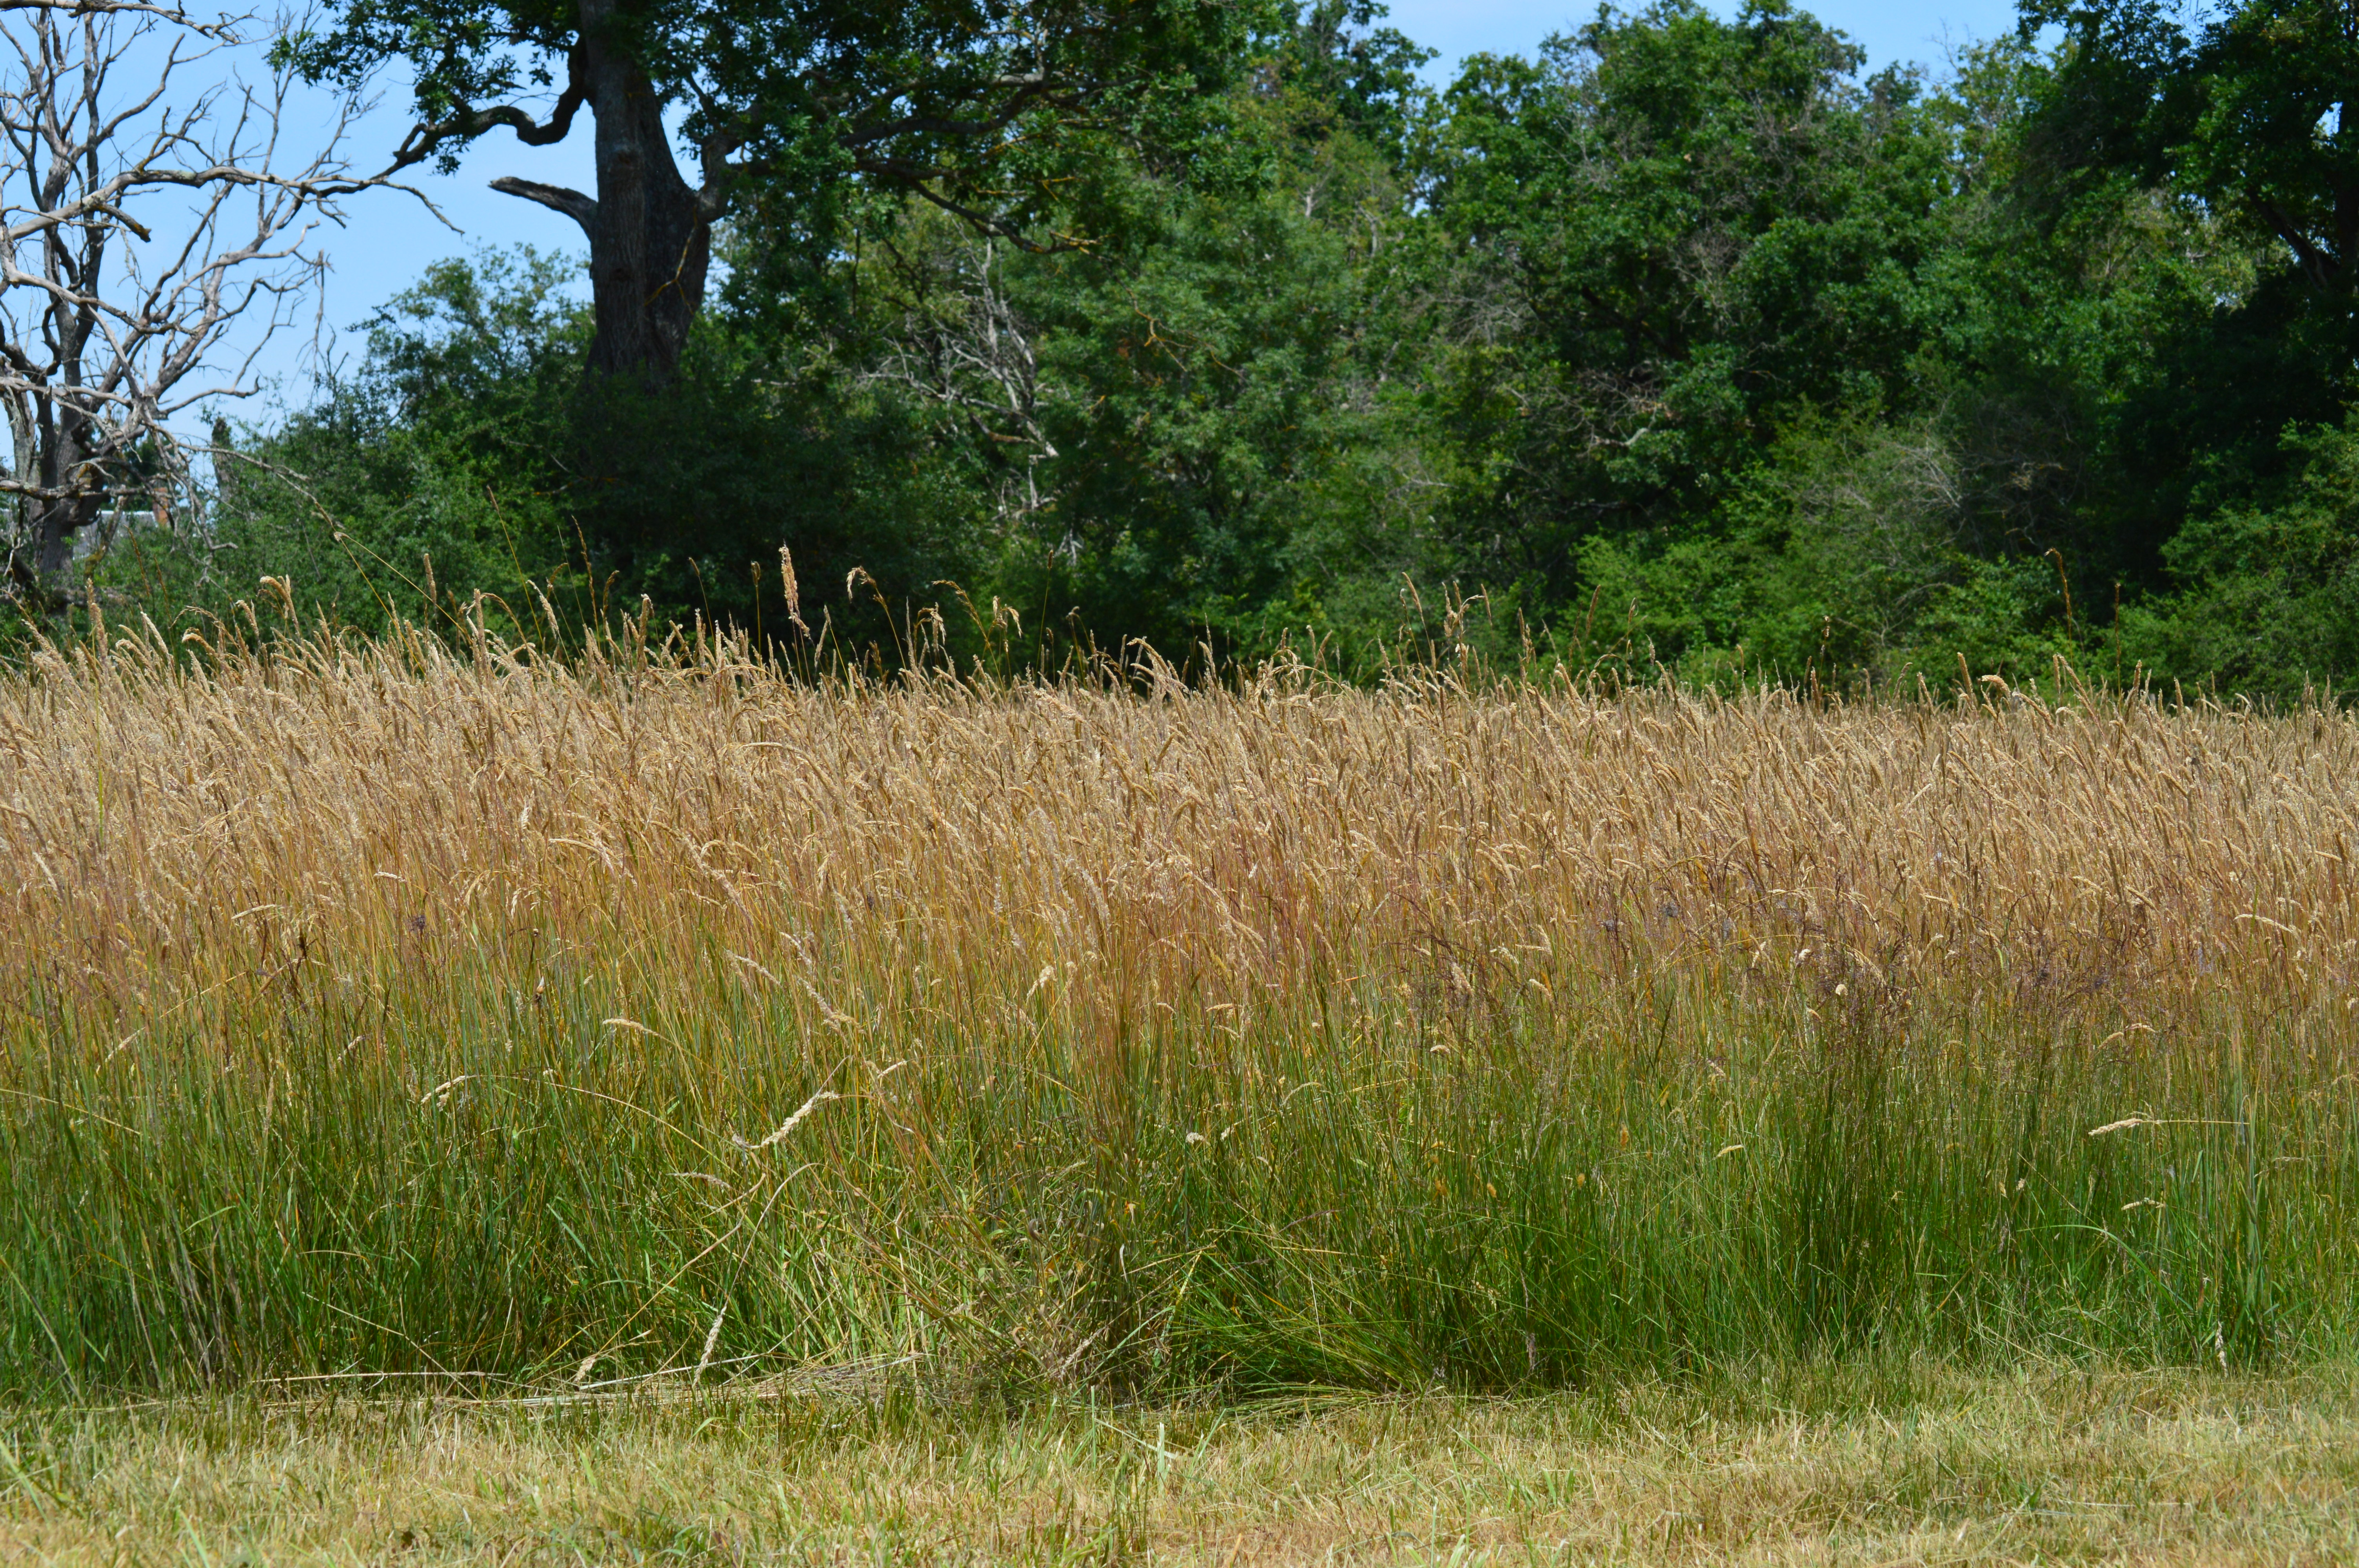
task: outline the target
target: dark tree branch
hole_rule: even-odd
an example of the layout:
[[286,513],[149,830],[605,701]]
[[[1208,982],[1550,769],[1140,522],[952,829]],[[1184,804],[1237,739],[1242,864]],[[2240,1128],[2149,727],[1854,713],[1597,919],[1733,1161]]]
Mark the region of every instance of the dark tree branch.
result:
[[[701,184],[695,194],[700,216],[708,223],[719,218],[725,211],[729,190],[737,177],[751,170],[729,164],[729,157],[745,143],[746,137],[743,131],[734,127],[716,130],[703,137],[698,146]],[[708,114],[714,108],[708,97],[705,102]]]
[[940,169],[919,168],[893,159],[857,159],[854,165],[861,172],[892,177],[927,201],[969,223],[980,232],[1001,238],[1028,254],[1046,254],[1080,248],[1076,243],[1062,239],[1043,244],[999,218],[962,204],[932,187],[926,181],[942,176]]
[[401,142],[381,179],[423,161],[452,141],[466,142],[504,125],[511,129],[524,145],[537,146],[551,146],[562,141],[570,134],[574,117],[588,97],[582,76],[579,46],[569,54],[569,81],[546,121],[537,121],[527,110],[512,104],[480,110],[464,105],[445,120],[414,125]]
[[587,233],[594,232],[599,203],[592,198],[579,191],[512,177],[503,177],[490,181],[490,188],[497,191],[536,202],[573,218]]
[[29,11],[49,12],[71,17],[126,15],[159,19],[216,41],[236,41],[230,20],[210,24],[194,21],[179,6],[149,3],[146,0],[0,0],[0,13]]
[[2274,201],[2256,198],[2253,203],[2254,210],[2294,253],[2299,263],[2321,288],[2333,287],[2348,259],[2332,256],[2316,244],[2304,230]]

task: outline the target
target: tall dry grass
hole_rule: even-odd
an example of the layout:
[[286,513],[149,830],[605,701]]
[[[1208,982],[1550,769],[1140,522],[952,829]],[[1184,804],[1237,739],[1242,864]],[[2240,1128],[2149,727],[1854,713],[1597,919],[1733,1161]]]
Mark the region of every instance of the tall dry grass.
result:
[[[2325,709],[2272,717],[2131,693],[2042,700],[1999,687],[1871,707],[1410,675],[1364,692],[1295,669],[1193,689],[1156,667],[1054,683],[798,681],[721,644],[601,643],[571,663],[495,643],[299,638],[176,651],[152,636],[35,661],[0,684],[0,834],[9,869],[0,969],[7,1360],[30,1382],[168,1381],[191,1372],[488,1371],[917,1357],[1051,1377],[1515,1381],[1614,1362],[1864,1345],[2251,1358],[2342,1343],[2351,1323],[2357,723]],[[806,1128],[763,1141],[818,1090]]]

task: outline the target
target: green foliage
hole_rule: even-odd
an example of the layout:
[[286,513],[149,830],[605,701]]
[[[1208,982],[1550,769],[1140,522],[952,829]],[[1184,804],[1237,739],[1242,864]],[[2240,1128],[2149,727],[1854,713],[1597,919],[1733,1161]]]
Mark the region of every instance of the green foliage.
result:
[[2169,186],[2228,213],[2282,243],[2315,287],[2348,296],[2359,257],[2359,119],[2345,96],[2359,67],[2359,38],[2345,0],[2243,0],[2215,8],[2193,33],[2155,0],[2023,0],[2024,26],[2061,25],[2067,38],[2056,83],[2033,134],[2042,157],[2068,176],[2128,168],[2151,186]]
[[566,290],[571,269],[559,259],[527,251],[439,264],[368,323],[364,358],[355,371],[330,379],[316,405],[218,460],[217,521],[207,544],[205,607],[220,613],[231,600],[253,597],[263,576],[287,579],[303,612],[378,633],[398,618],[429,621],[478,590],[501,595],[530,623],[534,584],[560,579],[571,551],[564,517],[550,490],[548,460],[586,329]]
[[1525,58],[1477,57],[1440,92],[1417,75],[1429,57],[1364,0],[1323,0],[1223,43],[1229,90],[1190,99],[1169,137],[1070,133],[1007,150],[1003,195],[1048,249],[872,180],[827,184],[821,214],[788,184],[750,186],[721,243],[729,276],[664,395],[580,373],[588,327],[545,260],[443,265],[375,324],[363,370],[251,449],[310,479],[307,494],[260,475],[228,484],[205,571],[127,551],[109,579],[148,604],[223,606],[267,573],[361,625],[404,601],[430,551],[442,598],[540,585],[575,615],[654,610],[781,632],[780,546],[848,654],[908,658],[927,606],[951,607],[928,645],[1045,656],[1143,637],[1177,655],[1252,659],[1297,642],[1357,671],[1418,647],[1833,685],[2048,674],[2054,660],[2284,697],[2351,670],[2343,439],[2359,324],[2330,267],[2344,135],[2321,98],[2339,45],[2304,53],[2324,9],[2254,3],[2190,35],[2136,4],[2028,9],[2068,26],[2056,51],[2016,37],[1968,49],[1939,83],[1910,69],[1862,77],[1857,49],[1784,0],[1756,0],[1728,21],[1687,0],[1598,16]]
[[[578,372],[590,325],[570,291],[571,265],[526,250],[440,264],[371,323],[364,362],[314,406],[222,463],[215,521],[199,563],[182,558],[180,597],[218,615],[268,577],[287,579],[300,613],[375,633],[399,619],[455,627],[476,594],[495,595],[492,620],[538,632],[551,612],[564,628],[637,611],[644,594],[660,621],[739,622],[789,635],[779,549],[813,582],[841,581],[856,566],[897,601],[951,571],[945,546],[915,524],[896,527],[910,461],[906,420],[833,377],[825,360],[784,367],[720,324],[699,329],[677,384],[663,395]],[[832,612],[862,637],[886,637],[873,593]],[[114,576],[137,591],[140,571],[126,559]],[[809,635],[821,635],[828,610],[815,603]]]
[[1343,637],[1362,663],[1397,622],[1396,581],[1436,566],[1414,490],[1416,454],[1403,450],[1386,412],[1385,369],[1397,344],[1370,322],[1386,312],[1385,264],[1407,225],[1404,181],[1372,137],[1397,138],[1421,99],[1406,74],[1418,56],[1397,35],[1345,33],[1341,8],[1316,12],[1277,39],[1258,87],[1238,103],[1233,159],[1260,175],[1215,182],[1141,161],[1097,169],[1088,196],[1108,237],[1087,248],[1037,254],[977,235],[918,206],[886,213],[861,267],[885,346],[871,378],[927,419],[945,498],[966,498],[970,533],[989,542],[981,585],[1050,633],[1145,638],[1180,655],[1202,645],[1217,659],[1264,653],[1288,636]]
[[[661,103],[684,111],[681,131],[714,203],[740,202],[766,224],[823,248],[838,236],[864,186],[922,189],[1000,228],[1020,225],[1052,202],[1050,183],[1065,160],[1139,135],[1184,145],[1198,132],[1259,12],[1255,6],[1164,0],[1109,14],[1089,0],[884,6],[850,0],[700,0],[689,5],[625,0],[353,0],[281,40],[275,57],[307,78],[361,92],[389,61],[409,67],[417,124],[397,157],[455,169],[462,146],[484,135],[508,131],[536,146],[562,138],[602,63],[621,59]],[[546,124],[522,105],[563,81]]]
[[[711,983],[692,1011],[656,1012],[607,966],[557,958],[537,990],[487,950],[372,976],[352,991],[191,1008],[114,1056],[64,1034],[71,1005],[37,992],[0,1037],[18,1106],[0,1127],[0,1246],[13,1274],[0,1318],[11,1395],[175,1386],[195,1377],[458,1370],[497,1379],[556,1379],[594,1352],[608,1377],[696,1364],[701,1343],[732,1364],[840,1365],[924,1356],[937,1381],[960,1375],[1019,1390],[1061,1374],[1148,1390],[1451,1386],[1480,1390],[1832,1354],[2011,1358],[2027,1351],[2183,1364],[2343,1355],[2359,1311],[2351,1096],[2300,1032],[2341,1023],[2297,1008],[2262,1029],[2248,1015],[2114,1051],[2033,1013],[1983,1016],[1951,1000],[1837,993],[1805,978],[1754,990],[1660,978],[1656,995],[1500,996],[1455,1019],[1409,999],[1366,1012],[1347,986],[1288,996],[1234,1026],[1159,1022],[1120,1050],[1021,1012],[1006,1024],[893,1015],[888,1038],[849,1042],[733,983],[714,935]],[[782,1148],[750,1147],[788,1111],[834,1084]],[[2092,1139],[2135,1105],[2153,1125]],[[869,1087],[886,1053],[900,1063],[889,1096]]]
[[1072,605],[1090,626],[1114,626],[1178,650],[1212,634],[1229,651],[1265,645],[1288,623],[1300,624],[1296,589],[1327,579],[1312,555],[1324,542],[1304,512],[1322,506],[1340,449],[1373,434],[1335,395],[1347,372],[1357,290],[1344,234],[1278,200],[1174,200],[1150,190],[1130,243],[1079,255],[1004,260],[1008,303],[1031,325],[1039,390],[1038,447],[1026,454],[1033,494],[999,561],[1006,598],[1060,615]]
[[2209,671],[2223,688],[2291,700],[2309,688],[2349,682],[2359,668],[2359,426],[2348,421],[2335,427],[2288,431],[2283,447],[2299,468],[2266,503],[2229,507],[2194,519],[2164,546],[2176,580],[2188,585],[2155,610],[2137,613],[2133,648],[2157,669]]
[[1930,253],[1942,150],[1910,81],[1889,72],[1863,88],[1852,82],[1859,51],[1780,4],[1752,5],[1731,25],[1690,4],[1665,4],[1636,18],[1608,16],[1545,47],[1540,61],[1476,60],[1452,88],[1430,190],[1442,223],[1516,315],[1513,429],[1495,432],[1510,463],[1495,494],[1474,499],[1513,525],[1501,567],[1534,574],[1559,596],[1571,589],[1584,539],[1687,525],[1712,514],[1792,410],[1869,399],[1907,402],[1906,357],[1923,337],[1921,275]]

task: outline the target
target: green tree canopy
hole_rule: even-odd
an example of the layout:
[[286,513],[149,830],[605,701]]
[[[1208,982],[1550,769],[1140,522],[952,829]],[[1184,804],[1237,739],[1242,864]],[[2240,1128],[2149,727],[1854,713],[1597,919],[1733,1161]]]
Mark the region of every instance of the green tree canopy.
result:
[[[352,10],[368,55],[418,62],[429,121],[405,157],[503,126],[554,135],[576,66],[617,49],[696,148],[724,130],[726,288],[682,317],[665,377],[582,373],[607,352],[608,292],[577,311],[547,265],[443,267],[377,325],[363,373],[246,450],[309,485],[253,475],[224,491],[210,581],[293,575],[357,618],[374,557],[416,578],[431,552],[442,594],[522,587],[777,633],[782,546],[800,570],[800,622],[893,658],[921,646],[1029,657],[1146,638],[1176,657],[1250,658],[1309,642],[1364,673],[1402,651],[1484,644],[1495,656],[1849,685],[2050,675],[2054,659],[2291,697],[2359,660],[2359,312],[2351,281],[2343,10],[2254,0],[2183,22],[2157,5],[2032,3],[2027,29],[1961,51],[1945,70],[1867,71],[1850,40],[1785,0],[1756,0],[1726,18],[1690,0],[1606,10],[1524,58],[1477,57],[1439,92],[1373,0],[1313,0],[1271,13],[1105,10],[1125,39],[1039,36],[1071,92],[1018,71],[1013,38],[1050,14],[997,14],[963,54],[959,10],[840,18],[799,0],[753,19],[702,0],[689,8],[546,18],[511,38],[512,11]],[[491,19],[448,47],[401,19]],[[897,81],[892,117],[839,95]],[[549,98],[526,117],[538,59]]]
[[1499,568],[1533,573],[1556,594],[1572,588],[1582,539],[1680,524],[1714,504],[1775,434],[1782,411],[1856,402],[1905,406],[1907,358],[1925,335],[1923,272],[1933,249],[1935,208],[1945,192],[1942,148],[1908,76],[1888,71],[1859,82],[1860,50],[1782,0],[1753,0],[1728,24],[1691,0],[1666,0],[1634,16],[1611,13],[1544,46],[1538,60],[1477,58],[1450,90],[1429,168],[1430,200],[1474,273],[1487,276],[1517,323],[1511,351],[1489,362],[1514,384],[1506,397],[1466,403],[1474,416],[1501,420],[1511,458],[1493,503],[1516,520]]
[[[412,72],[418,120],[392,157],[396,168],[438,157],[448,168],[465,142],[502,130],[537,146],[566,139],[584,106],[593,117],[597,189],[587,193],[516,178],[495,186],[575,218],[589,239],[595,328],[588,365],[659,384],[672,375],[704,295],[714,222],[725,214],[832,244],[846,194],[866,183],[903,189],[1021,243],[1045,243],[1026,229],[1051,193],[1054,172],[1078,148],[1113,134],[1182,134],[1235,69],[1257,9],[1223,0],[956,0],[937,4],[875,4],[865,0],[349,0],[327,28],[288,36],[280,53],[310,78],[358,90],[390,61]],[[674,115],[694,172],[683,175],[667,115]]]
[[2069,41],[2037,129],[2038,151],[2066,172],[2126,168],[2152,186],[2169,185],[2261,228],[2285,245],[2314,285],[2346,295],[2359,287],[2359,8],[2343,0],[2247,0],[2223,6],[2192,30],[2157,0],[2023,0],[2024,27],[2060,26]]

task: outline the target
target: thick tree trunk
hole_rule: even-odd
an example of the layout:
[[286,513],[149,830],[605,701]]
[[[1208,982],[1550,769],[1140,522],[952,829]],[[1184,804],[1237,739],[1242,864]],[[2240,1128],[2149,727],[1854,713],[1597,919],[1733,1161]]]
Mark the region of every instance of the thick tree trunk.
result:
[[574,69],[594,118],[595,197],[513,178],[495,180],[495,188],[566,212],[582,225],[590,243],[594,328],[588,362],[593,371],[633,377],[652,389],[671,381],[702,297],[710,262],[710,226],[696,192],[680,175],[663,122],[661,104],[645,72],[605,35],[614,0],[583,0]]
[[33,532],[36,570],[45,591],[53,595],[62,591],[67,583],[80,526],[71,503],[58,501],[37,501]]
[[[76,546],[82,534],[97,517],[103,501],[96,495],[77,494],[53,498],[26,497],[23,502],[29,523],[31,565],[37,595],[48,609],[66,602]],[[84,456],[82,445],[70,432],[44,431],[46,450],[40,451],[30,471],[42,486],[62,489],[75,477]]]
[[588,359],[592,369],[661,384],[675,374],[691,322],[701,303],[710,258],[710,226],[700,211],[696,194],[679,175],[654,91],[644,73],[594,39],[584,41],[596,135],[597,213],[590,232],[595,330]]

